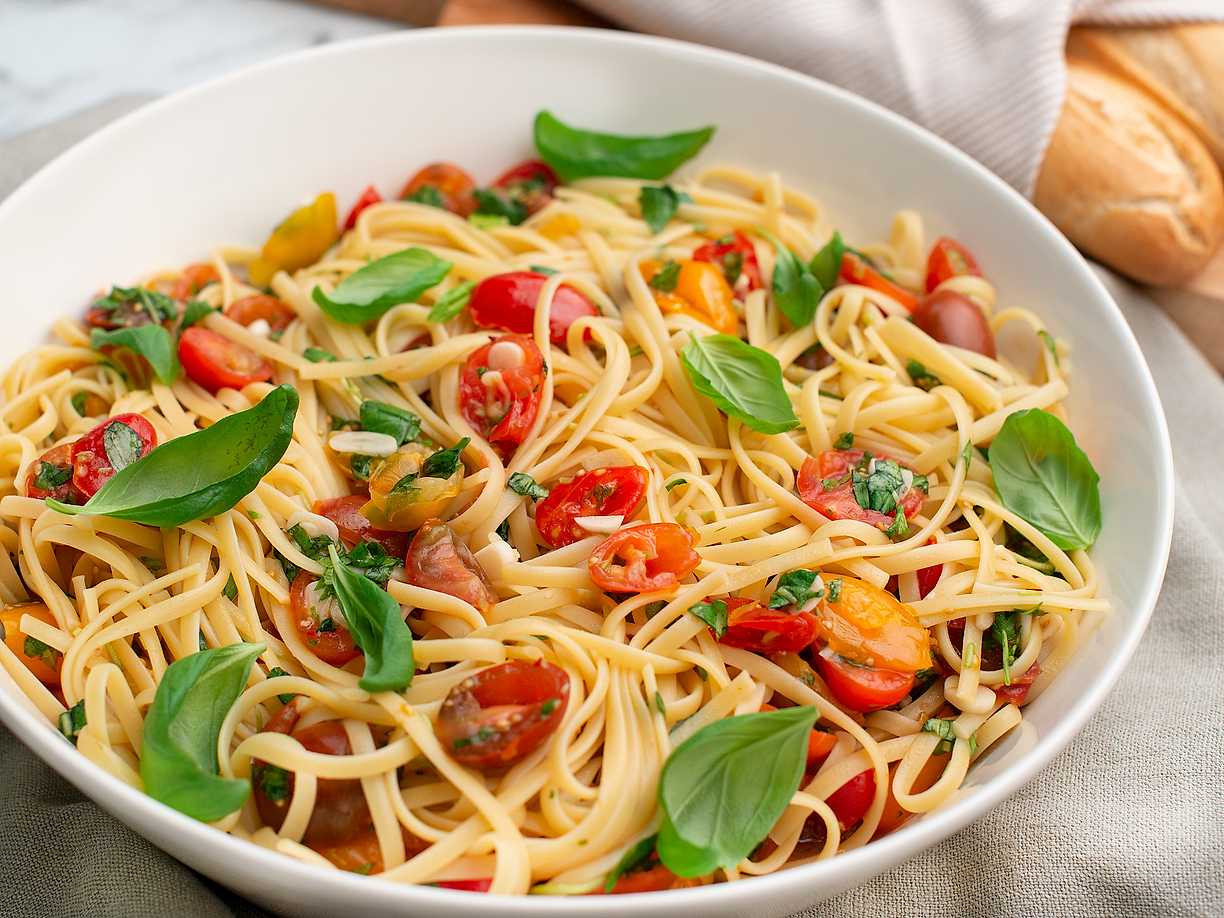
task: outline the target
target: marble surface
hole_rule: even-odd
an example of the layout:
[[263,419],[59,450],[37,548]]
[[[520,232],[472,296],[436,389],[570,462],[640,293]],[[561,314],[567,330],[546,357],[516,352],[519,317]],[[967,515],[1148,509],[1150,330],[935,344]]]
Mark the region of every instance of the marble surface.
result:
[[293,0],[0,0],[0,139],[30,130],[121,94],[160,94],[202,81],[264,59],[314,45],[402,28],[396,24]]

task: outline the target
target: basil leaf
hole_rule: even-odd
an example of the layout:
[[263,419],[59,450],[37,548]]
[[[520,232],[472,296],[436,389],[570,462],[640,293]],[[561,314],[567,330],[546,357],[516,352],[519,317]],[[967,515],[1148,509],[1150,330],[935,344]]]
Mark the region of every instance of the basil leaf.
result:
[[419,477],[431,477],[448,479],[454,474],[458,467],[461,453],[470,443],[470,438],[464,437],[455,446],[435,452],[425,459],[420,468]]
[[128,425],[120,421],[114,421],[103,430],[103,445],[107,460],[116,472],[136,462],[140,457],[143,444],[138,434]]
[[554,275],[560,273],[557,269],[542,265],[534,264],[529,266],[530,271],[548,276]]
[[1056,367],[1062,368],[1056,341],[1052,335],[1046,330],[1042,329],[1037,332],[1037,334],[1044,344],[1052,356]]
[[423,185],[410,194],[402,198],[402,200],[423,204],[443,209],[445,209],[445,203],[438,188],[433,185]]
[[504,195],[493,189],[477,189],[472,192],[477,205],[475,215],[502,217],[509,225],[519,225],[527,218],[528,214],[527,208],[522,202]]
[[363,324],[377,318],[394,306],[414,301],[427,290],[441,281],[451,269],[451,262],[439,258],[423,248],[413,247],[373,261],[344,278],[328,296],[317,286],[313,291],[312,298],[328,316],[337,321],[350,324]]
[[511,491],[534,500],[546,498],[549,494],[549,490],[538,484],[532,476],[526,473],[517,472],[510,474],[507,485]]
[[609,894],[622,876],[638,869],[648,862],[654,852],[658,834],[653,834],[640,840],[628,848],[607,876],[604,885],[604,892]]
[[236,582],[232,574],[230,574],[221,594],[231,601],[237,600],[238,592]]
[[125,348],[142,357],[148,362],[158,380],[167,385],[171,384],[180,376],[180,366],[177,355],[177,347],[173,337],[167,329],[157,323],[107,330],[96,328],[91,331],[90,344],[94,350],[100,350],[105,346]]
[[855,440],[855,436],[853,432],[847,430],[838,436],[834,443],[834,448],[838,450],[847,450],[852,448]]
[[427,321],[433,323],[440,323],[448,321],[458,316],[469,304],[472,292],[476,285],[475,281],[469,280],[454,286],[444,294],[433,304],[427,317]]
[[87,724],[84,699],[82,699],[60,715],[57,721],[57,725],[60,732],[75,745],[77,741],[77,737]]
[[547,110],[537,114],[534,124],[534,140],[542,159],[555,170],[564,181],[591,176],[616,176],[660,181],[697,154],[713,135],[715,128],[711,126],[692,131],[656,136],[627,136],[585,130],[565,125]]
[[92,303],[92,308],[109,313],[116,324],[131,325],[147,321],[146,316],[154,323],[171,320],[177,317],[178,311],[174,300],[165,294],[143,287],[124,288],[112,286],[110,293]]
[[799,423],[783,384],[780,364],[772,355],[730,335],[716,334],[699,338],[694,335],[681,352],[682,361],[695,389],[713,401],[724,413],[737,418],[752,429],[769,434],[781,433],[797,427]]
[[810,732],[819,715],[813,707],[799,706],[776,711],[729,717],[705,726],[673,751],[668,758],[660,776],[658,798],[665,817],[658,840],[658,853],[664,865],[681,877],[696,877],[737,864],[758,845],[784,812],[803,775]]
[[37,487],[45,491],[53,491],[71,481],[73,473],[72,467],[68,465],[58,465],[40,460],[39,459],[34,483]]
[[909,526],[903,509],[898,507],[893,521],[887,529],[885,534],[890,538],[903,538],[909,534]]
[[502,215],[479,213],[473,213],[467,217],[469,223],[477,228],[486,229],[502,226],[507,226],[512,223],[506,216]]
[[811,323],[825,289],[798,257],[771,234],[761,231],[773,244],[777,254],[771,285],[774,302],[786,318],[797,328]]
[[819,251],[815,254],[809,263],[808,269],[823,289],[827,291],[836,285],[839,277],[842,258],[847,249],[839,232],[835,231],[829,242]]
[[726,632],[728,624],[728,609],[725,601],[721,600],[697,603],[689,608],[688,612],[706,623],[715,633],[720,639]]
[[197,323],[210,314],[219,310],[202,301],[196,300],[192,300],[186,304],[179,326],[180,331]]
[[222,778],[219,774],[217,751],[220,728],[233,703],[246,686],[253,662],[265,649],[265,644],[240,643],[194,653],[169,665],[162,677],[144,721],[140,771],[147,795],[200,821],[213,822],[240,808],[251,790],[248,780]]
[[303,352],[303,357],[313,363],[326,362],[336,362],[338,358],[330,352],[324,349],[313,346],[309,346]]
[[654,234],[661,232],[676,213],[681,202],[693,200],[687,193],[678,192],[668,184],[660,186],[642,186],[639,195],[639,203],[643,220],[648,224]]
[[345,560],[348,565],[358,570],[371,581],[384,585],[390,578],[391,572],[401,563],[402,559],[390,556],[380,543],[365,541],[357,544],[347,553]]
[[416,440],[420,433],[421,419],[410,411],[377,400],[364,400],[360,406],[359,415],[361,430],[386,434],[395,438],[399,447],[406,442]]
[[257,406],[225,417],[205,429],[172,440],[153,449],[137,461],[119,471],[82,506],[73,506],[48,498],[47,505],[63,513],[107,516],[164,528],[210,517],[231,509],[257,486],[264,475],[279,461],[290,444],[299,396],[293,388],[284,384],[270,391]]
[[364,671],[358,685],[367,692],[396,691],[404,689],[411,683],[414,673],[413,640],[399,604],[383,589],[364,576],[354,571],[340,558],[333,544],[329,549],[335,591],[349,629],[364,655]]
[[681,267],[675,260],[669,260],[650,278],[649,286],[662,292],[669,293],[674,291],[678,283]]
[[769,608],[776,609],[788,606],[801,606],[809,600],[823,595],[823,588],[818,586],[813,590],[813,585],[819,578],[818,572],[804,569],[798,569],[783,574],[779,579],[775,590],[768,603]]
[[1102,525],[1098,474],[1065,425],[1053,415],[1040,409],[1027,409],[1009,415],[990,445],[989,460],[997,490],[1004,505],[1038,529],[1063,550],[1087,548],[1095,542]]
[[942,384],[940,378],[933,374],[920,362],[911,358],[906,364],[906,371],[916,387],[928,391]]

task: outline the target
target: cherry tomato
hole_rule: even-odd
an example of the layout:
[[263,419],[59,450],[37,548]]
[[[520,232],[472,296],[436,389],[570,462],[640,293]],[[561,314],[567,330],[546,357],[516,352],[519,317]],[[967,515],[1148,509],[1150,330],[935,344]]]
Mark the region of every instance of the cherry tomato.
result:
[[404,553],[408,539],[403,533],[377,529],[360,511],[367,499],[361,495],[344,496],[316,501],[313,506],[313,512],[329,519],[336,524],[345,545],[350,548],[362,541],[378,542],[389,555],[399,557]]
[[[407,532],[416,529],[428,520],[441,514],[460,491],[466,472],[463,461],[456,462],[448,477],[420,474],[429,458],[436,451],[418,442],[409,442],[389,456],[371,463],[368,483],[370,498],[360,511],[371,523],[385,530]],[[397,486],[408,476],[413,476],[410,487],[401,489]],[[346,464],[351,471],[351,456]]]
[[[822,762],[832,751],[836,744],[836,738],[833,734],[817,728],[813,728],[810,734],[805,769],[806,773],[814,773]],[[766,703],[761,705],[760,711],[764,712],[779,710],[774,705]]]
[[259,257],[248,265],[248,272],[252,283],[258,286],[267,286],[278,270],[292,272],[316,262],[336,241],[339,235],[334,193],[326,192],[317,196],[311,203],[298,208],[285,217],[274,229],[262,247]]
[[[937,585],[943,574],[944,564],[936,564],[916,571],[917,586],[920,600],[930,594]],[[927,541],[927,545],[936,544],[935,539],[931,538]]]
[[746,235],[737,229],[732,233],[696,248],[692,256],[695,261],[713,263],[721,268],[728,284],[736,288],[743,277],[747,293],[762,288],[761,273],[754,246]]
[[225,387],[239,389],[254,382],[269,381],[272,377],[272,367],[254,352],[208,329],[193,325],[182,332],[178,348],[179,357],[185,372],[195,382],[213,393]]
[[374,204],[382,202],[383,198],[374,185],[369,185],[361,194],[347,216],[343,226],[343,231],[348,231],[354,228],[356,221],[363,211]]
[[692,530],[674,523],[650,523],[625,529],[613,534],[596,547],[587,563],[591,579],[602,589],[609,592],[626,593],[649,592],[673,588],[700,563],[700,556],[695,552],[696,537]]
[[220,277],[215,267],[208,263],[195,263],[185,267],[169,289],[169,294],[174,300],[185,301],[194,296],[208,284],[220,281]]
[[318,579],[314,574],[304,571],[299,573],[292,583],[290,592],[291,610],[295,625],[302,640],[320,660],[333,666],[340,667],[362,655],[350,632],[334,613],[336,609],[334,597],[320,601],[317,590],[313,585]]
[[438,162],[426,166],[417,172],[407,183],[400,192],[399,199],[407,199],[429,187],[436,191],[445,209],[464,217],[470,215],[475,209],[476,203],[473,196],[475,182],[467,172],[452,163]]
[[1003,703],[1011,703],[1019,706],[1025,704],[1031,686],[1041,672],[1040,664],[1035,663],[1019,677],[1014,676],[1011,685],[992,686],[997,698]]
[[492,878],[476,878],[478,879],[436,881],[431,885],[442,888],[477,893],[486,893],[490,890],[492,883]]
[[648,481],[648,471],[631,465],[587,471],[566,482],[556,485],[545,499],[537,505],[535,518],[537,527],[546,544],[555,549],[580,540],[590,535],[575,520],[580,517],[601,516],[621,516],[628,520],[641,505]]
[[46,452],[37,460],[32,463],[25,481],[25,492],[27,496],[39,499],[53,498],[65,503],[83,504],[86,498],[77,488],[72,479],[72,444],[62,444]]
[[[892,779],[896,773],[898,763],[894,763],[890,769],[889,788],[885,805],[875,832],[872,839],[881,837],[897,829],[916,814],[901,807],[892,790]],[[937,782],[950,758],[950,754],[931,755],[915,779],[910,792],[916,794],[927,790]]]
[[914,673],[904,673],[852,664],[842,659],[817,655],[815,662],[818,670],[838,702],[850,709],[864,713],[892,707],[908,695],[914,686],[915,678]]
[[862,821],[874,798],[875,790],[875,778],[873,769],[868,769],[853,777],[829,796],[825,801],[836,816],[843,834]]
[[529,160],[518,164],[505,172],[495,183],[495,187],[506,190],[514,198],[518,200],[526,207],[529,214],[533,214],[544,208],[551,201],[554,190],[560,182],[555,172],[544,162],[537,160]]
[[516,659],[479,671],[452,688],[442,703],[436,727],[437,738],[450,755],[461,764],[485,772],[503,770],[526,756],[542,745],[561,723],[569,698],[569,677],[563,669],[542,660],[534,664]]
[[[657,854],[653,854],[642,866],[623,874],[608,893],[613,895],[659,891],[671,889],[687,884],[665,866],[659,862]],[[604,894],[602,887],[594,894]]]
[[[800,469],[796,485],[801,500],[831,520],[854,520],[868,523],[882,530],[887,530],[894,522],[894,516],[862,507],[855,497],[851,475],[853,469],[864,460],[864,451],[856,449],[823,451],[818,458],[807,458]],[[907,518],[911,518],[922,506],[925,496],[920,489],[912,487],[901,496],[900,506]]]
[[60,685],[60,673],[63,653],[29,636],[19,629],[22,616],[28,615],[53,627],[59,627],[46,605],[42,603],[28,603],[8,607],[0,611],[0,625],[2,629],[4,643],[43,685],[54,687]]
[[445,523],[437,519],[430,519],[418,530],[409,547],[405,559],[405,578],[410,584],[452,595],[467,602],[484,614],[496,604],[498,598],[479,563],[468,548]]
[[767,608],[750,599],[732,596],[726,600],[728,611],[728,628],[719,640],[722,644],[765,654],[786,652],[797,653],[811,644],[817,633],[816,617],[806,612],[789,612]]
[[[546,275],[530,271],[515,271],[484,278],[473,290],[469,304],[469,312],[477,327],[499,329],[531,336],[534,324],[534,314],[541,290],[548,279]],[[599,311],[587,297],[572,287],[561,285],[554,295],[549,315],[550,340],[557,346],[564,347],[569,327],[579,318],[599,315]]]
[[828,596],[820,602],[817,615],[819,636],[825,640],[832,651],[848,661],[903,673],[913,673],[932,666],[928,633],[919,622],[912,609],[887,592],[864,581],[848,577],[841,577],[837,601],[829,601]]
[[233,301],[224,311],[226,317],[244,326],[248,326],[258,319],[262,319],[267,322],[272,332],[283,332],[297,315],[289,307],[276,297],[265,294],[257,294]]
[[540,405],[540,391],[544,377],[543,358],[533,339],[526,335],[513,334],[502,336],[474,351],[466,360],[460,379],[460,408],[466,420],[505,458],[525,439],[535,420]]
[[970,251],[954,239],[944,236],[936,240],[928,256],[925,289],[928,294],[950,277],[964,275],[981,276],[981,271],[976,260]]
[[844,282],[864,286],[890,296],[908,310],[912,312],[919,303],[916,296],[888,279],[855,253],[848,251],[844,253],[840,268],[840,279]]
[[[73,472],[73,483],[78,491],[88,499],[116,474],[118,469],[131,464],[144,456],[157,445],[157,435],[151,424],[142,415],[125,413],[104,420],[72,444],[71,453]],[[112,430],[117,424],[119,428]]]
[[996,356],[994,336],[984,315],[978,305],[963,295],[951,290],[940,290],[924,297],[913,312],[913,321],[921,330],[939,342],[979,353],[991,358]]
[[806,369],[814,371],[822,369],[831,365],[835,362],[833,356],[827,352],[821,344],[815,344],[800,354],[795,360],[795,364]]
[[[738,330],[738,316],[732,304],[734,294],[718,266],[703,261],[687,260],[680,264],[674,291],[652,290],[656,302],[663,313],[680,313],[689,315],[723,333],[734,335]],[[648,283],[663,269],[660,262],[652,260],[644,260],[638,264],[643,277]]]

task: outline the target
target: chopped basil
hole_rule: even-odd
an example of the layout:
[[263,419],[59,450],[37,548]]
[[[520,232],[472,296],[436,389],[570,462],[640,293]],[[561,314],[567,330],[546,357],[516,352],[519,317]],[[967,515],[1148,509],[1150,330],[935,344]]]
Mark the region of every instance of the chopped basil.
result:
[[769,434],[781,433],[797,427],[799,423],[784,385],[780,365],[774,356],[733,336],[721,333],[698,338],[695,334],[681,352],[681,358],[693,386],[701,394],[712,400],[719,409],[759,432]]
[[108,331],[98,328],[91,329],[90,346],[98,352],[107,347],[116,347],[126,349],[147,361],[159,381],[167,385],[176,381],[181,371],[177,353],[177,344],[170,332],[158,323],[120,328]]
[[821,597],[824,591],[822,586],[813,587],[819,578],[819,573],[811,570],[799,569],[785,573],[781,576],[768,603],[769,608],[776,609],[788,606],[801,606],[811,599]]
[[72,467],[68,465],[58,465],[40,460],[37,465],[34,483],[37,488],[46,491],[53,491],[71,481],[72,477]]
[[1019,616],[1024,613],[1017,610],[1005,613],[996,613],[989,635],[1000,645],[1001,655],[1001,664],[1004,675],[1004,684],[1012,685],[1011,667],[1015,660],[1019,646]]
[[84,700],[82,699],[70,708],[59,715],[57,722],[58,729],[65,738],[69,740],[75,745],[78,736],[87,724],[87,720]]
[[460,461],[460,455],[470,442],[470,438],[464,437],[455,446],[437,451],[425,459],[420,468],[420,477],[431,477],[448,479],[457,471]]
[[540,715],[546,717],[550,715],[555,711],[559,704],[559,699],[549,698],[540,706]]
[[361,404],[359,412],[360,428],[365,431],[387,434],[394,438],[398,446],[417,439],[420,433],[421,421],[417,415],[405,409],[376,400],[364,400]]
[[283,803],[288,800],[291,795],[290,776],[288,771],[278,766],[264,762],[259,769],[259,782],[260,790],[266,798],[274,803]]
[[[277,666],[270,669],[268,673],[268,678],[273,678],[291,675],[281,667]],[[276,696],[279,701],[283,704],[287,704],[295,697],[295,693],[281,693]]]
[[808,269],[823,289],[828,290],[835,286],[838,280],[842,260],[846,247],[839,232],[835,231],[829,242],[819,251],[815,254],[809,263]]
[[338,322],[360,325],[376,319],[396,305],[416,301],[424,292],[442,281],[451,269],[452,264],[419,247],[411,247],[373,261],[344,278],[329,295],[318,286],[313,289],[312,298],[329,317]]
[[478,213],[474,213],[468,216],[468,222],[472,225],[478,228],[487,230],[496,227],[510,225],[511,221],[505,216],[501,215]]
[[931,733],[941,738],[935,749],[936,754],[943,754],[949,752],[957,737],[954,731],[954,723],[952,719],[940,718],[929,718],[922,726],[923,732]]
[[26,635],[23,646],[23,652],[26,657],[39,660],[50,669],[54,670],[59,667],[62,654],[57,650],[39,639]]
[[778,239],[771,234],[763,233],[773,244],[777,254],[771,285],[774,303],[786,318],[798,329],[812,322],[821,299],[824,294],[824,288],[804,263]]
[[140,458],[143,445],[141,438],[132,427],[120,421],[114,421],[103,430],[103,445],[107,460],[116,472],[134,463]]
[[312,363],[327,362],[335,362],[338,358],[332,353],[324,349],[313,346],[309,346],[303,352],[303,356]]
[[657,834],[653,834],[638,841],[627,849],[607,876],[604,883],[604,892],[609,894],[623,875],[643,869],[650,863],[654,855],[657,838]]
[[967,472],[970,467],[972,455],[973,445],[972,441],[967,440],[960,456],[960,460],[964,463]]
[[892,523],[886,530],[886,534],[891,538],[903,538],[908,535],[910,528],[903,509],[897,506],[896,514]]
[[427,205],[443,209],[445,209],[445,203],[438,188],[433,185],[423,185],[404,197],[403,200]]
[[639,195],[639,203],[643,220],[647,223],[653,233],[657,234],[662,231],[675,214],[681,202],[691,202],[692,198],[686,193],[677,191],[669,185],[664,184],[660,186],[642,186]]
[[447,291],[433,304],[427,317],[427,321],[433,323],[442,323],[455,318],[467,307],[470,301],[472,292],[476,285],[475,281],[469,280],[461,283]]
[[886,514],[893,513],[899,506],[903,497],[909,489],[906,483],[903,468],[893,459],[876,459],[872,467],[869,462],[862,468],[856,467],[852,472],[852,482],[855,499],[862,508]]
[[238,592],[236,582],[232,574],[230,574],[221,594],[231,601],[237,600]]
[[192,300],[186,304],[179,326],[180,331],[196,324],[210,314],[219,311],[215,308],[200,300]]
[[829,602],[835,602],[839,601],[843,582],[839,577],[830,581],[826,584],[827,598]]
[[531,475],[520,472],[515,472],[510,475],[506,485],[516,493],[537,500],[545,498],[549,495],[549,490],[538,484]]
[[726,252],[721,259],[721,263],[723,271],[729,285],[735,285],[742,273],[744,258],[744,253],[737,249]]
[[689,482],[684,478],[678,478],[670,481],[665,484],[665,489],[668,493],[678,486],[685,485]]
[[109,293],[92,304],[92,308],[106,312],[111,316],[113,324],[131,326],[139,324],[134,318],[140,316],[139,322],[147,321],[153,324],[177,318],[178,311],[174,300],[165,294],[143,287],[122,288],[114,285]]
[[714,600],[706,602],[699,602],[689,607],[688,612],[707,624],[715,633],[720,639],[726,632],[728,624],[728,610],[725,600]]
[[657,690],[654,694],[654,699],[656,708],[661,716],[666,716],[666,709],[664,700],[660,693]]
[[549,112],[543,110],[537,114],[534,124],[534,140],[542,159],[566,181],[592,176],[615,176],[658,181],[665,178],[681,165],[696,155],[712,136],[715,128],[707,127],[693,131],[656,136],[628,136],[584,130],[566,125]]
[[527,266],[530,271],[548,276],[554,275],[560,273],[558,270],[550,267],[536,264]]
[[916,387],[928,391],[942,384],[941,379],[928,371],[922,363],[914,359],[910,359],[907,364],[906,371]]
[[70,403],[74,411],[84,417],[86,413],[86,403],[88,393],[82,391],[74,393],[70,399]]
[[367,455],[355,454],[350,458],[350,468],[355,479],[359,481],[368,481],[370,477],[372,457]]
[[668,260],[649,281],[649,285],[660,292],[671,293],[676,289],[681,268],[675,260]]
[[834,448],[838,450],[846,450],[852,448],[855,440],[855,435],[851,432],[847,431],[839,435],[834,442]]
[[501,218],[500,222],[515,225],[521,224],[528,217],[528,211],[526,207],[521,201],[492,189],[477,189],[472,193],[477,205],[473,216]]
[[346,563],[363,574],[375,583],[384,584],[389,580],[392,572],[401,563],[401,559],[389,555],[380,543],[372,541],[362,541],[355,545],[345,556]]
[[502,541],[509,543],[510,537],[510,527],[508,519],[499,524],[495,531],[495,532]]

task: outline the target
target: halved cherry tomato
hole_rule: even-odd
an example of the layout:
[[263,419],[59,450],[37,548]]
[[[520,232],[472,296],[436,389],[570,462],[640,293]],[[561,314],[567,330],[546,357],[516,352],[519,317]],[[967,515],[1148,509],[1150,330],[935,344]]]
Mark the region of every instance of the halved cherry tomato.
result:
[[52,498],[65,503],[83,504],[86,498],[77,488],[72,479],[72,444],[66,443],[52,448],[32,463],[25,480],[25,492],[27,496],[38,499]]
[[445,209],[465,217],[474,211],[476,204],[473,195],[475,183],[471,176],[457,165],[445,161],[427,165],[413,175],[400,192],[399,199],[407,199],[426,188],[435,189],[442,201]]
[[383,198],[374,185],[369,185],[361,194],[347,216],[343,226],[343,231],[348,231],[354,228],[356,221],[363,211],[374,204],[382,202]]
[[247,348],[208,329],[193,325],[183,331],[179,341],[178,354],[185,372],[195,382],[213,393],[225,387],[239,389],[254,382],[268,381],[272,378],[272,367],[257,354]]
[[[896,773],[898,763],[894,763],[890,769],[889,788],[885,805],[875,832],[872,839],[881,837],[897,829],[916,814],[901,807],[892,791],[892,780]],[[917,775],[911,789],[911,793],[920,793],[927,790],[937,782],[950,758],[950,754],[931,755]]]
[[850,709],[864,713],[892,707],[908,695],[915,684],[914,672],[905,673],[865,666],[855,665],[840,658],[817,655],[815,662],[821,675],[838,702]]
[[318,579],[314,574],[304,571],[299,573],[292,583],[290,592],[291,610],[297,630],[304,643],[320,660],[333,666],[340,667],[363,654],[356,645],[351,633],[334,613],[337,609],[335,597],[320,601],[314,584]]
[[[515,271],[484,278],[473,290],[469,304],[469,313],[478,327],[499,329],[531,336],[534,324],[534,314],[541,290],[548,279],[546,275],[531,271]],[[558,346],[564,347],[569,328],[578,318],[600,315],[599,311],[587,297],[572,287],[561,285],[554,295],[549,314],[550,341]]]
[[1011,685],[1000,685],[991,687],[997,698],[1003,703],[1011,703],[1019,706],[1025,704],[1031,686],[1041,672],[1040,664],[1034,663],[1019,677],[1014,676]]
[[728,611],[728,628],[718,640],[722,644],[764,654],[781,653],[797,653],[811,644],[817,633],[816,617],[806,612],[789,612],[779,609],[769,609],[750,599],[732,596],[726,600]]
[[[422,473],[429,459],[436,451],[418,442],[408,442],[387,457],[374,460],[370,465],[368,485],[370,498],[361,509],[362,514],[378,528],[399,532],[407,532],[418,528],[428,520],[441,514],[459,493],[466,473],[466,466],[459,460],[446,477]],[[351,455],[343,463],[351,469]],[[401,486],[407,477],[409,486]]]
[[335,196],[329,191],[317,196],[314,201],[293,211],[277,225],[264,244],[259,257],[249,264],[248,270],[252,283],[258,286],[266,286],[278,270],[295,271],[317,261],[338,238]]
[[762,288],[760,269],[754,246],[746,235],[737,229],[732,233],[698,247],[693,253],[692,258],[697,261],[713,263],[721,268],[730,287],[737,288],[742,277],[746,286],[746,291],[750,292]]
[[945,236],[937,239],[928,255],[925,289],[928,294],[946,280],[955,276],[966,275],[981,276],[981,271],[976,260],[970,251],[954,239]]
[[[73,467],[73,484],[87,499],[91,497],[122,468],[143,457],[157,445],[157,435],[151,424],[139,414],[125,413],[104,420],[72,444],[70,453]],[[107,432],[116,425],[121,425],[109,435],[111,442],[107,444]]]
[[410,584],[452,595],[469,603],[482,613],[486,613],[497,603],[498,598],[482,568],[465,543],[460,540],[449,526],[437,519],[431,519],[421,526],[414,537],[405,557],[405,579]]
[[558,177],[551,167],[539,160],[529,160],[518,164],[507,171],[494,183],[494,187],[506,190],[511,196],[519,201],[527,208],[528,214],[533,214],[542,209],[551,201],[554,189],[560,182]]
[[235,300],[223,311],[226,317],[246,327],[258,319],[266,321],[273,332],[283,332],[297,315],[288,306],[276,297],[265,294],[258,294]]
[[611,535],[595,548],[588,562],[590,578],[602,589],[609,592],[624,593],[650,592],[673,588],[700,563],[700,556],[695,552],[696,537],[692,530],[674,523],[651,523],[624,529]]
[[450,880],[436,881],[432,885],[441,888],[478,893],[486,893],[490,890],[492,883],[492,878],[477,878],[479,879],[457,880]]
[[992,358],[996,357],[996,348],[993,333],[980,307],[967,297],[952,290],[940,290],[924,297],[913,311],[912,319],[917,326],[936,341],[976,352]]
[[825,801],[838,819],[839,826],[844,833],[862,821],[873,800],[875,792],[875,778],[873,769],[867,769],[853,777],[829,796]]
[[43,684],[53,687],[60,685],[60,672],[62,664],[62,653],[34,638],[30,637],[19,629],[22,616],[28,615],[53,627],[59,627],[46,605],[42,603],[27,603],[8,607],[0,611],[0,626],[4,642],[33,675]]
[[351,495],[315,501],[312,511],[329,519],[336,524],[345,545],[350,548],[362,541],[378,542],[390,556],[401,557],[407,547],[407,538],[404,533],[378,529],[360,511],[367,499],[361,495]]
[[635,513],[643,500],[648,480],[648,470],[635,466],[621,466],[587,471],[566,482],[554,486],[548,496],[537,505],[535,518],[537,527],[545,542],[553,549],[581,540],[590,534],[575,521],[579,517],[602,516],[621,516],[628,519]]
[[[662,313],[682,313],[691,316],[721,332],[734,335],[738,329],[738,317],[732,304],[734,293],[723,276],[721,268],[708,262],[691,260],[681,262],[674,291],[651,290]],[[643,260],[638,265],[644,279],[649,283],[663,267],[657,260]]]
[[502,336],[474,351],[466,360],[460,379],[460,408],[466,420],[505,458],[525,439],[535,420],[540,405],[540,391],[544,377],[543,358],[533,339],[526,335],[512,334]]
[[485,772],[502,770],[522,759],[543,744],[561,723],[569,698],[569,677],[563,669],[545,661],[534,663],[514,660],[479,671],[452,688],[444,700],[439,712],[436,733],[443,747],[460,764]]
[[185,267],[170,288],[169,295],[176,300],[185,301],[194,296],[202,289],[210,283],[219,282],[220,277],[215,267],[208,263],[195,263]]
[[[863,461],[865,452],[857,449],[835,450],[823,451],[818,458],[807,458],[800,469],[796,485],[801,500],[831,520],[855,520],[868,523],[882,530],[887,530],[895,522],[892,515],[861,507],[855,496],[851,476],[853,469]],[[922,506],[925,496],[920,489],[912,487],[901,496],[900,506],[907,518],[911,518]]]
[[900,673],[913,673],[932,666],[928,633],[919,622],[912,609],[887,592],[864,581],[842,576],[837,601],[830,602],[827,597],[820,602],[817,615],[819,636],[825,640],[832,651],[846,660]]
[[[920,600],[929,595],[938,584],[942,576],[944,568],[943,563],[916,570],[917,586]],[[935,539],[931,537],[926,544],[935,544]]]
[[916,296],[893,282],[871,266],[857,254],[848,251],[843,254],[839,276],[843,282],[864,286],[890,296],[908,310],[912,312],[919,304]]

